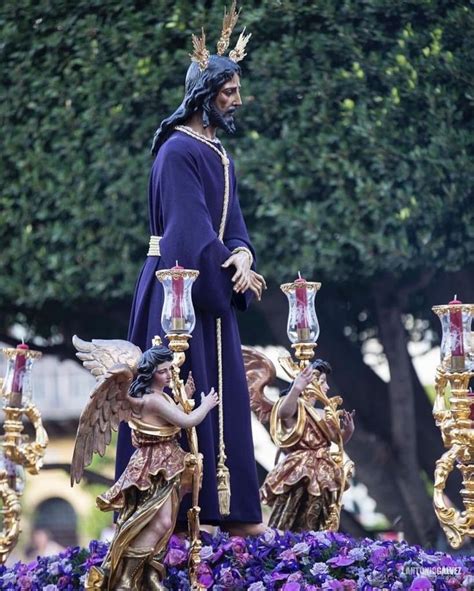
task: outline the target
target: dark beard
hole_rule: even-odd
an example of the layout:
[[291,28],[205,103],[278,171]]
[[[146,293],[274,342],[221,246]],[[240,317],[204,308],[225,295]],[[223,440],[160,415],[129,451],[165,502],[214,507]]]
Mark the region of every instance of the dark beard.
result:
[[235,121],[233,116],[234,110],[224,115],[218,110],[214,104],[211,104],[209,111],[209,122],[211,126],[219,128],[223,130],[229,134],[234,134],[236,130]]

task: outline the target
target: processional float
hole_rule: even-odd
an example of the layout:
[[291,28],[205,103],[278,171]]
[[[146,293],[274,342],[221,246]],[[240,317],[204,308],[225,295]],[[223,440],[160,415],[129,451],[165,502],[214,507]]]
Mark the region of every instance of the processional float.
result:
[[[436,371],[435,388],[435,397],[433,412],[436,424],[440,428],[444,446],[448,449],[437,462],[434,477],[434,491],[433,500],[435,512],[452,548],[459,548],[468,537],[474,538],[474,396],[470,387],[470,382],[474,377],[474,352],[472,327],[474,304],[464,304],[455,297],[448,305],[433,306],[433,310],[441,320],[442,332],[440,363]],[[460,511],[448,504],[444,491],[447,479],[455,466],[460,470],[463,480],[461,494],[465,510]]]

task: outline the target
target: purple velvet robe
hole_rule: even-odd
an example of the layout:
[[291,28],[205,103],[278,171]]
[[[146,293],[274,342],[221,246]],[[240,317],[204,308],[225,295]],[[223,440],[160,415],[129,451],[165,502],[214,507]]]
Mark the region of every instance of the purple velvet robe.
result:
[[[224,426],[227,461],[231,479],[231,512],[226,521],[261,523],[261,512],[252,436],[249,400],[235,309],[246,310],[250,300],[250,293],[236,295],[233,291],[231,278],[236,268],[222,269],[221,265],[236,247],[243,246],[252,249],[238,200],[233,161],[230,165],[230,198],[223,243],[217,238],[223,209],[224,179],[221,158],[207,145],[181,132],[175,132],[160,149],[152,168],[149,185],[150,234],[162,236],[159,257],[148,256],[137,282],[130,323],[129,339],[144,350],[150,347],[155,334],[164,337],[160,320],[163,301],[163,287],[155,277],[155,271],[172,267],[178,262],[181,266],[201,271],[192,292],[196,315],[196,324],[181,374],[184,380],[191,369],[196,385],[195,402],[199,405],[200,393],[218,387],[216,341],[216,318],[222,318]],[[200,497],[201,523],[216,524],[222,521],[218,507],[216,472],[218,453],[218,409],[214,408],[197,428],[200,452],[204,455],[204,476]],[[122,424],[120,428],[117,455],[117,476],[122,473],[133,450],[128,425]],[[190,498],[185,498],[180,508],[180,518],[185,521]]]

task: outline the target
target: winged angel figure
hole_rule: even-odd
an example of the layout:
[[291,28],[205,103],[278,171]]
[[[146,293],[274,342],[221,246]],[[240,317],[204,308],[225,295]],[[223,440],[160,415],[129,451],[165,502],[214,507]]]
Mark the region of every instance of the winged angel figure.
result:
[[[132,429],[132,442],[136,449],[120,479],[107,491],[97,498],[97,506],[104,511],[118,511],[117,528],[108,553],[100,567],[91,567],[85,586],[86,589],[128,590],[163,589],[164,568],[160,561],[173,530],[181,498],[186,493],[191,491],[192,478],[197,454],[187,453],[180,447],[178,439],[181,429],[190,430],[201,422],[218,401],[214,391],[201,395],[201,405],[193,411],[190,399],[194,392],[194,384],[191,374],[184,386],[174,365],[172,351],[161,345],[154,346],[143,353],[137,346],[122,340],[94,340],[89,343],[74,336],[73,341],[78,357],[97,380],[79,422],[71,468],[71,484],[80,481],[85,467],[90,464],[94,453],[103,455],[121,421],[127,421]],[[163,390],[171,386],[175,395],[177,388],[182,394],[179,405]]]
[[274,404],[265,394],[265,388],[276,379],[276,371],[274,365],[264,354],[250,347],[242,347],[252,409],[261,423],[269,423],[272,440],[286,456],[268,474],[260,491],[262,501],[272,508],[269,525],[285,531],[322,530],[337,530],[339,526],[342,496],[353,467],[352,461],[344,462],[344,446],[354,431],[353,413],[337,409],[342,403],[340,396],[328,397],[327,375],[332,371],[328,362],[319,359],[307,365],[295,363],[290,356],[280,358],[279,363],[292,381],[290,387],[281,393],[279,400]]

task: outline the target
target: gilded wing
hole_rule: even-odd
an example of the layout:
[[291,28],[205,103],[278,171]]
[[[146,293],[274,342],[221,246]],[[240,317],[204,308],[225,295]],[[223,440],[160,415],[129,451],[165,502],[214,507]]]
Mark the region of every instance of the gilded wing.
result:
[[93,339],[91,342],[85,341],[74,335],[72,339],[73,344],[77,351],[76,355],[82,362],[84,367],[90,371],[97,380],[101,379],[107,372],[111,368],[120,364],[127,365],[134,373],[142,353],[139,347],[125,340],[113,340]]
[[250,397],[250,402],[251,408],[256,414],[259,421],[263,423],[268,423],[273,406],[273,402],[266,397],[264,391],[265,387],[275,380],[276,376],[276,371],[272,362],[262,353],[252,347],[242,346],[242,351]]
[[104,376],[99,377],[90,395],[89,401],[81,415],[77,432],[71,467],[71,485],[81,480],[85,466],[91,464],[93,453],[98,453],[103,456],[107,447],[111,440],[112,430],[117,431],[120,421],[131,418],[132,410],[130,404],[130,399],[127,394],[135,372],[128,364],[116,364],[107,371]]

